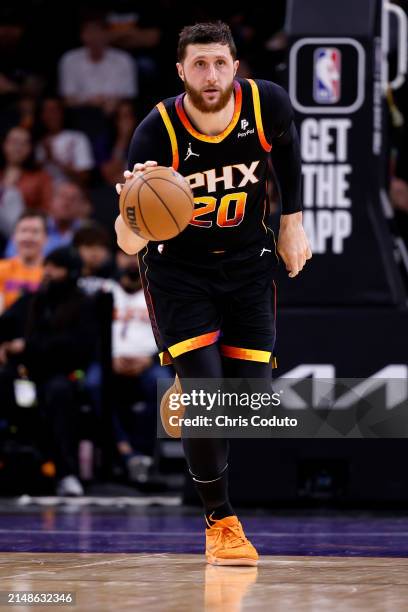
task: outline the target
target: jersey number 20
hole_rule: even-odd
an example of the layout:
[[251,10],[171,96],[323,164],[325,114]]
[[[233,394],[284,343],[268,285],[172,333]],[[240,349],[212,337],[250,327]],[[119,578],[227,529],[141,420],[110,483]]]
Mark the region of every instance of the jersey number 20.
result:
[[[247,192],[239,192],[224,195],[220,201],[216,217],[216,222],[219,227],[234,227],[241,223],[245,213],[245,208],[247,197]],[[195,209],[190,224],[195,226],[209,228],[213,225],[213,220],[200,220],[199,218],[210,213],[214,212],[217,206],[217,198],[210,196],[194,198]]]

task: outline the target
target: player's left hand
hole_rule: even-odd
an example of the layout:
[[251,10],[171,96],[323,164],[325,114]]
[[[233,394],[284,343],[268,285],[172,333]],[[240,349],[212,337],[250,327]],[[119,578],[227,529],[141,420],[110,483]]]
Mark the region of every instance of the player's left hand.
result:
[[296,277],[303,268],[307,260],[311,259],[312,255],[308,240],[302,225],[302,212],[292,213],[294,214],[281,215],[280,228],[277,246],[278,253],[283,260],[291,278]]

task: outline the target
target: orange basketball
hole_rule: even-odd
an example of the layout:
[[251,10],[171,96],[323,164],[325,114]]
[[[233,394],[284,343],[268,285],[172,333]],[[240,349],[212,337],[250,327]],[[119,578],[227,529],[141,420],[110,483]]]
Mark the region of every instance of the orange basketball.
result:
[[119,205],[122,218],[128,227],[135,233],[144,239],[156,241],[166,240],[176,236],[185,229],[192,217],[193,209],[193,194],[188,183],[184,177],[171,168],[162,166],[148,167],[148,168],[125,183],[120,195]]

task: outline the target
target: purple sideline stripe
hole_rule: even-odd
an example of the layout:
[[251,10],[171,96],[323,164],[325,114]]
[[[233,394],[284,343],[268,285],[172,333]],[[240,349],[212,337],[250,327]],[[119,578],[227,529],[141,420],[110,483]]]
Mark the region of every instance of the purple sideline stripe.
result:
[[[21,513],[0,515],[0,551],[5,552],[73,552],[148,553],[204,553],[204,524],[201,516],[179,516],[157,509],[154,516],[148,508],[145,514],[119,513],[98,513],[89,508],[83,508],[74,514],[49,508]],[[302,516],[299,512],[298,516],[274,516],[250,517],[240,516],[248,535],[261,554],[278,555],[305,555],[402,557],[408,557],[408,517],[379,517],[365,515],[356,517],[335,515],[330,517],[314,516]]]

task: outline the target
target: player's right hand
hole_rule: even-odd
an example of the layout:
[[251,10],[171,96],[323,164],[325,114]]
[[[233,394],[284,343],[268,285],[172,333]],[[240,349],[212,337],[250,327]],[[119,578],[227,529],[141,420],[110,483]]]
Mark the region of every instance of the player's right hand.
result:
[[[143,163],[136,163],[134,166],[132,171],[126,170],[124,173],[125,182],[126,181],[133,179],[138,173],[143,172],[146,168],[150,167],[154,167],[158,165],[158,161],[149,160]],[[124,184],[120,183],[116,183],[116,190],[119,196]]]

